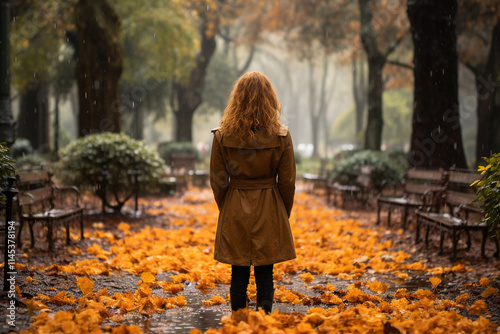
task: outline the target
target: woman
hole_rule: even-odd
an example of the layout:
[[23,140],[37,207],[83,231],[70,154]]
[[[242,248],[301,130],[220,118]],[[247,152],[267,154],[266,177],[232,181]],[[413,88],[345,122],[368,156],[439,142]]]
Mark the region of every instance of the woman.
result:
[[271,312],[274,292],[273,281],[273,264],[296,258],[295,251],[289,220],[294,198],[296,169],[292,141],[288,128],[280,123],[281,107],[274,89],[266,76],[258,72],[249,72],[240,77],[235,84],[219,128],[212,130],[214,134],[210,165],[210,182],[219,211],[219,217],[215,243],[214,258],[218,261],[232,265],[231,287],[230,291],[231,307],[233,311],[247,306],[247,286],[249,282],[250,266],[253,265],[257,289],[257,308],[263,308],[266,313]]

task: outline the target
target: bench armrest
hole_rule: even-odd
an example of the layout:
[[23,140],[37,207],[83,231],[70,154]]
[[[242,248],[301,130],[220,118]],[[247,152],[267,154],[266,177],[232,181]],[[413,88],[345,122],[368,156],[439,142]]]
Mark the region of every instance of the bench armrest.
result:
[[425,192],[422,196],[422,202],[423,204],[421,209],[420,210],[424,211],[429,212],[435,207],[442,208],[443,204],[445,192],[444,188],[439,190],[429,190]]
[[79,206],[80,200],[81,195],[80,194],[79,188],[75,186],[64,186],[54,185],[54,191],[58,193],[62,196],[68,193],[72,194],[77,197],[76,198],[75,205],[78,206]]
[[20,192],[15,196],[17,197],[17,201],[16,201],[19,207],[25,206],[28,205],[32,205],[36,203],[35,197],[31,194],[28,192]]
[[485,212],[479,207],[471,204],[461,204],[458,209],[457,215],[463,219],[468,221],[470,214],[480,215],[484,215]]

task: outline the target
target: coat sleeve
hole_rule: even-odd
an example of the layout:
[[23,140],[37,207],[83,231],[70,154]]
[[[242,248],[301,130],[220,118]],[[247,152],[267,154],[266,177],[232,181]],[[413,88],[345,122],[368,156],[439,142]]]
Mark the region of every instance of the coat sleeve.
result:
[[290,217],[294,199],[295,189],[296,169],[294,153],[292,140],[289,132],[285,139],[285,147],[284,152],[280,160],[278,168],[278,188],[284,203],[285,207],[287,211],[288,217]]
[[224,198],[229,185],[229,175],[226,170],[224,160],[222,154],[222,146],[219,133],[215,132],[212,145],[210,163],[210,183],[214,196],[216,202],[220,211]]

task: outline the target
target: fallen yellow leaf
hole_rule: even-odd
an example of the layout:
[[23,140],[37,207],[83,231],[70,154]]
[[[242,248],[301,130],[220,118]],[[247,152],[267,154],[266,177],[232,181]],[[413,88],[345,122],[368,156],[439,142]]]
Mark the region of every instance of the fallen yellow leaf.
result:
[[437,287],[442,281],[440,278],[436,277],[431,277],[429,280],[432,284],[435,290]]
[[498,293],[496,289],[492,287],[488,287],[481,295],[481,297],[486,298],[490,297],[492,295],[498,295]]
[[94,283],[92,279],[88,277],[77,277],[77,285],[81,290],[84,295],[86,295],[92,292],[94,287]]
[[481,278],[479,282],[480,285],[482,286],[486,286],[490,284],[490,280],[489,279],[485,277],[486,278]]
[[155,281],[156,279],[156,277],[150,272],[145,272],[141,274],[141,279],[143,283],[150,283]]
[[469,309],[469,313],[473,315],[478,315],[484,313],[487,309],[487,305],[485,301],[483,300],[477,300]]

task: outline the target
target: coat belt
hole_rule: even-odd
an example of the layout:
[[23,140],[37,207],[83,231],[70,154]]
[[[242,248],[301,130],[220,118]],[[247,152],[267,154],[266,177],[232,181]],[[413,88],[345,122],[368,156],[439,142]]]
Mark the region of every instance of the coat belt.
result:
[[275,187],[277,183],[276,184],[276,179],[274,176],[273,178],[257,179],[230,179],[229,186],[231,188],[239,189],[252,190],[271,188]]

